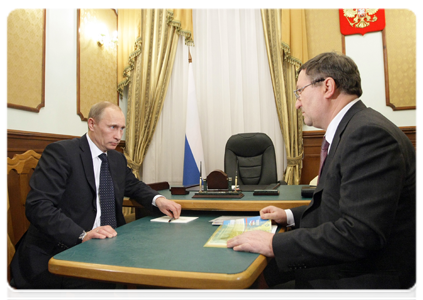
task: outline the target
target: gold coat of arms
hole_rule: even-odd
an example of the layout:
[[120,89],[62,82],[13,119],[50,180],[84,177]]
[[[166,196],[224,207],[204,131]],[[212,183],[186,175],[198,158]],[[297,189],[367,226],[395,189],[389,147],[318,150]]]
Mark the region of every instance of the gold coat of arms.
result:
[[370,9],[361,8],[357,9],[343,9],[344,15],[348,21],[351,27],[362,28],[368,27],[372,22],[376,22],[378,18],[375,14],[379,10],[377,9]]

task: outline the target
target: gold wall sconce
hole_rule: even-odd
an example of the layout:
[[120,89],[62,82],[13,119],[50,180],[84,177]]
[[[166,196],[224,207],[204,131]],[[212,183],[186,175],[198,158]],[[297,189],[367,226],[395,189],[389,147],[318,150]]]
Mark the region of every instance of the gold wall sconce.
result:
[[82,121],[87,121],[90,107],[95,103],[106,100],[115,103],[119,103],[118,94],[116,90],[117,84],[117,32],[118,28],[116,11],[113,9],[77,9],[78,30],[77,65],[77,111]]
[[[106,45],[117,45],[118,41],[118,33],[116,30],[109,34],[107,29],[105,25],[103,24],[101,24],[100,23],[101,30],[99,30],[98,38],[97,39],[97,43],[100,47]],[[105,27],[101,26],[104,25],[104,26]]]

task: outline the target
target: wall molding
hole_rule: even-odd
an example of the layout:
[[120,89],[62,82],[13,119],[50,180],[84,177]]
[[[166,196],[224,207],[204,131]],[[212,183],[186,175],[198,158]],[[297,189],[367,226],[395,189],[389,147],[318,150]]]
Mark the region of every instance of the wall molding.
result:
[[[7,156],[11,158],[16,154],[20,154],[25,152],[28,150],[33,150],[38,153],[42,153],[47,145],[54,142],[62,140],[71,139],[75,138],[79,136],[44,133],[15,130],[7,129]],[[125,141],[121,141],[117,147],[116,150],[122,153],[125,146]]]

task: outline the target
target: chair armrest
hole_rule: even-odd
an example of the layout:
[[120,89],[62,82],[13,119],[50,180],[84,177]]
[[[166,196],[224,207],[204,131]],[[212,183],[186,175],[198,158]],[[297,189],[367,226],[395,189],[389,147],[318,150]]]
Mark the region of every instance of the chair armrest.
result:
[[128,198],[125,198],[124,197],[123,202],[122,206],[125,207],[134,207],[143,208],[143,206],[136,201],[132,199]]

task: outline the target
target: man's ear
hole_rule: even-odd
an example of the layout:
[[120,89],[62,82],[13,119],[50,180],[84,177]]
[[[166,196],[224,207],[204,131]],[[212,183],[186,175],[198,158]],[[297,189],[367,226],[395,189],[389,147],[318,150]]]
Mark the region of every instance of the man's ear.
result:
[[333,78],[329,77],[327,77],[324,82],[325,92],[325,94],[327,98],[333,98],[336,91],[336,84]]
[[92,131],[94,130],[95,122],[96,121],[92,118],[89,118],[88,121],[87,120],[89,130]]

